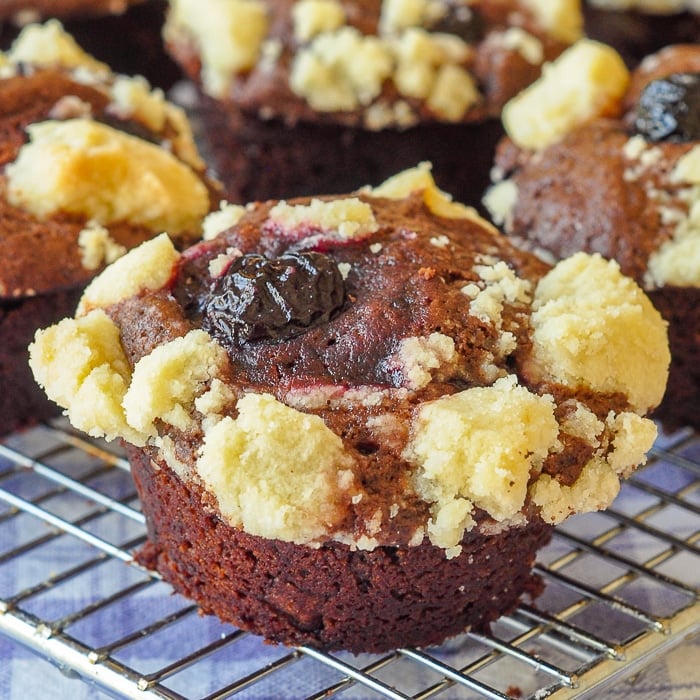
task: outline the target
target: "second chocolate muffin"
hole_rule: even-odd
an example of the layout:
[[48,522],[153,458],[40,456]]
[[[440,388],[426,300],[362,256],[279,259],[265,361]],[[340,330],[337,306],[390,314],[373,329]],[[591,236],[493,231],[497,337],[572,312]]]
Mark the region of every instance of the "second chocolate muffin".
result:
[[580,78],[575,81],[564,62],[548,73],[548,80],[513,101],[505,111],[510,138],[501,144],[493,173],[499,181],[485,199],[497,221],[503,223],[507,232],[554,260],[582,251],[596,252],[618,261],[623,271],[641,284],[669,323],[672,363],[667,394],[656,415],[669,428],[700,424],[700,250],[700,45],[670,47],[646,59],[630,77],[621,67],[621,61],[602,46],[586,42],[575,53]]

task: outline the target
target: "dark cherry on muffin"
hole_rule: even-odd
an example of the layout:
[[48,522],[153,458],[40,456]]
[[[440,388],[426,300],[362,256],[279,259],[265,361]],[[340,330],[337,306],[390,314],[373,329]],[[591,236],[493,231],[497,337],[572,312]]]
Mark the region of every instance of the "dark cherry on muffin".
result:
[[512,101],[503,111],[509,138],[501,144],[493,173],[498,182],[485,197],[496,221],[502,222],[507,232],[556,260],[580,250],[598,253],[618,261],[624,273],[636,279],[668,322],[672,360],[667,394],[656,415],[669,429],[687,425],[700,427],[700,231],[700,45],[671,46],[645,59],[630,77],[610,49],[587,41],[576,50],[579,79],[573,79],[562,57],[542,82]]
[[656,435],[656,425],[644,415],[663,395],[669,358],[665,323],[636,283],[622,275],[617,264],[583,252],[552,267],[514,244],[468,208],[438,190],[426,164],[350,194],[224,206],[204,220],[204,241],[179,253],[165,234],[143,244],[109,266],[86,289],[75,316],[39,332],[29,354],[35,377],[81,431],[125,441],[147,522],[149,543],[135,555],[207,611],[276,642],[363,652],[436,644],[467,629],[480,629],[515,606],[521,594],[539,591],[531,570],[537,550],[549,540],[552,526],[574,513],[607,507],[618,492],[620,480],[642,462]]
[[38,390],[28,368],[26,348],[37,328],[73,312],[85,284],[107,264],[132,247],[167,229],[180,245],[197,239],[202,219],[217,196],[203,176],[204,168],[193,141],[185,113],[165,100],[161,91],[153,91],[144,79],[115,75],[103,64],[84,53],[55,20],[42,25],[28,25],[8,53],[0,53],[0,247],[3,263],[0,273],[0,368],[3,390],[0,396],[0,430],[4,432],[55,413],[57,408]]
[[253,200],[351,191],[367,182],[377,182],[422,160],[431,160],[437,183],[464,201],[478,202],[486,183],[495,144],[502,132],[498,118],[502,104],[539,75],[542,67],[581,35],[582,19],[579,0],[477,0],[472,2],[439,0],[359,2],[355,0],[172,0],[164,31],[167,47],[202,91],[189,104],[202,123],[201,142],[225,186],[229,200],[242,203]]

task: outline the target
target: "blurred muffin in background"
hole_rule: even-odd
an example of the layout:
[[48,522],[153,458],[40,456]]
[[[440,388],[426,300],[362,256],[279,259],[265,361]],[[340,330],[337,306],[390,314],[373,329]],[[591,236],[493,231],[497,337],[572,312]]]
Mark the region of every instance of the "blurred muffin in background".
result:
[[617,261],[625,274],[636,279],[668,322],[672,359],[668,389],[656,415],[669,429],[687,425],[700,428],[700,185],[700,45],[671,46],[645,59],[630,76],[618,54],[608,47],[586,40],[563,55],[541,81],[522,93],[504,108],[504,121],[509,137],[500,144],[492,175],[496,182],[484,198],[494,220],[528,247],[539,251],[549,259],[558,259],[580,251],[596,252]]
[[364,2],[353,0],[171,0],[164,32],[166,46],[199,88],[188,104],[201,122],[201,148],[214,165],[231,201],[242,202],[325,192],[343,193],[429,159],[437,182],[462,201],[479,204],[495,143],[502,133],[498,118],[503,103],[539,76],[541,67],[581,35],[582,19],[579,0],[498,0],[466,2],[439,0]]

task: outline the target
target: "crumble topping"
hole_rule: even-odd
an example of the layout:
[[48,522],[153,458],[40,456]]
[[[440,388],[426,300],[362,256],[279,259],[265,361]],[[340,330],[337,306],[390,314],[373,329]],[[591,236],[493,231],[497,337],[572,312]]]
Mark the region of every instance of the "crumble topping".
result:
[[505,47],[513,50],[517,50],[523,58],[533,65],[540,65],[544,60],[544,48],[541,41],[536,37],[519,27],[511,27],[504,32],[499,34],[495,34],[493,40],[499,42]]
[[207,7],[203,9],[201,0],[171,0],[169,19],[164,28],[165,41],[176,39],[181,27],[185,27],[193,35],[202,57],[202,81],[207,91],[215,95],[225,94],[231,74],[251,69],[258,60],[264,40],[267,34],[269,21],[265,4],[257,0],[208,0]]
[[293,4],[292,15],[294,26],[294,37],[300,43],[307,42],[320,33],[337,30],[345,24],[346,16],[342,4],[337,0],[301,0]]
[[524,4],[535,16],[539,25],[554,37],[568,43],[574,43],[582,37],[583,31],[583,19],[581,13],[580,0],[525,0]]
[[244,527],[247,532],[265,537],[280,537],[300,543],[307,543],[320,538],[342,518],[344,511],[341,506],[354,496],[351,461],[345,453],[341,439],[325,426],[324,422],[316,416],[304,414],[281,403],[268,394],[248,394],[237,401],[238,418],[226,417],[209,429],[205,436],[196,467],[198,473],[209,490],[216,495],[219,507],[230,523]]
[[646,282],[652,287],[660,287],[666,285],[700,287],[700,146],[696,146],[678,160],[671,174],[671,185],[676,187],[677,196],[686,209],[682,212],[665,208],[666,216],[677,214],[677,222],[672,239],[666,242],[650,256]]
[[270,210],[267,225],[291,231],[308,229],[310,233],[317,230],[324,232],[334,231],[340,239],[363,238],[377,230],[377,224],[371,206],[354,197],[346,199],[327,201],[312,199],[309,205],[290,205],[283,201],[277,204]]
[[543,148],[559,139],[574,128],[597,117],[618,115],[622,98],[628,87],[630,75],[622,59],[614,49],[598,42],[582,39],[564,52],[558,59],[544,66],[542,76],[505,105],[502,116],[504,127],[512,140],[520,147],[530,149]]
[[481,217],[474,208],[452,200],[451,196],[438,188],[431,174],[431,163],[423,162],[416,167],[401,172],[391,177],[379,186],[373,187],[365,187],[360,190],[374,197],[385,197],[391,199],[404,199],[414,192],[422,192],[424,202],[433,214],[447,218],[470,219],[482,226],[496,231],[491,224]]
[[70,35],[64,31],[63,26],[58,20],[52,19],[42,24],[31,24],[24,27],[7,53],[8,61],[14,64],[28,63],[38,67],[61,67],[69,69],[76,69],[81,68],[97,74],[108,75],[110,71],[109,67],[86,53]]
[[143,291],[159,289],[164,286],[171,276],[175,265],[180,257],[171,240],[167,234],[161,234],[131,250],[108,267],[87,286],[79,303],[77,314],[83,315],[95,307],[105,307]]
[[86,315],[75,319],[65,319],[57,324],[37,333],[34,342],[30,347],[30,366],[38,383],[43,387],[49,398],[65,408],[72,425],[94,437],[104,437],[109,440],[121,437],[138,446],[145,444],[145,438],[127,423],[121,403],[130,382],[131,373],[128,361],[121,345],[119,329],[102,309],[94,309]]
[[388,47],[376,37],[363,35],[353,27],[345,26],[335,31],[317,35],[308,47],[302,49],[296,54],[290,75],[290,86],[294,92],[307,100],[311,107],[321,112],[342,111],[351,111],[371,103],[380,93],[384,82],[391,74],[393,67],[392,57]]
[[531,470],[539,468],[547,455],[557,445],[558,425],[554,415],[554,402],[550,396],[538,396],[519,384],[514,376],[500,378],[490,387],[476,387],[423,404],[414,423],[412,440],[407,448],[407,459],[420,467],[416,474],[418,492],[431,504],[432,520],[428,525],[432,541],[443,547],[457,546],[464,531],[463,523],[475,506],[484,509],[498,522],[516,516],[524,503]]
[[631,406],[641,413],[658,404],[664,393],[670,356],[666,336],[666,323],[641,290],[632,280],[622,275],[616,261],[605,261],[601,256],[578,253],[556,265],[539,283],[534,292],[532,321],[534,358],[541,372],[571,387],[581,386],[602,392],[619,392],[628,396]]
[[[137,430],[149,437],[157,436],[156,419],[184,431],[195,426],[192,408],[196,398],[202,395],[212,380],[217,377],[227,364],[226,351],[203,330],[192,330],[188,334],[157,347],[135,365],[129,389],[122,400],[127,422]],[[211,408],[212,395],[199,406]]]
[[401,369],[407,381],[407,386],[412,389],[418,389],[428,385],[433,379],[433,374],[444,377],[445,371],[455,366],[457,358],[454,341],[451,337],[438,333],[434,333],[425,338],[411,337],[402,340],[396,356],[396,363]]
[[[121,221],[144,225],[155,231],[168,230],[175,235],[185,230],[196,230],[209,207],[209,196],[205,186],[192,170],[169,152],[148,142],[89,119],[79,118],[62,121],[47,121],[28,125],[29,142],[21,146],[17,159],[6,167],[8,201],[15,206],[23,208],[40,218],[47,218],[58,212],[82,215],[103,225]],[[37,172],[43,173],[41,178],[36,177]]]
[[94,221],[90,221],[78,236],[78,245],[80,249],[81,260],[83,267],[89,270],[95,270],[106,264],[111,263],[126,253],[127,249],[112,239],[107,229]]
[[[260,0],[208,0],[207,4],[190,0],[173,0],[164,31],[166,41],[198,52],[202,61],[201,78],[205,91],[219,99],[236,94],[236,83],[267,81],[282,74],[291,93],[319,113],[358,112],[357,118],[365,128],[380,129],[389,126],[410,127],[425,111],[441,121],[455,122],[464,118],[482,99],[474,72],[475,46],[482,41],[478,31],[471,37],[444,28],[453,13],[459,23],[466,24],[479,9],[468,2],[452,3],[445,0],[384,0],[371,8],[361,8],[363,24],[353,6],[336,0],[304,0],[291,4],[289,22],[292,37],[281,34],[281,24],[272,21],[270,5]],[[482,40],[509,53],[519,53],[531,64],[540,66],[544,59],[543,38],[532,33],[540,33],[566,45],[580,38],[583,22],[579,0],[520,0],[506,19],[507,27],[489,27]],[[266,106],[257,106],[263,115]]]
[[205,217],[202,224],[203,236],[203,240],[210,240],[216,237],[220,233],[233,226],[243,217],[246,212],[246,207],[242,205],[231,204],[223,200],[219,205],[219,210],[212,212]]
[[514,181],[510,179],[506,179],[497,182],[489,188],[483,198],[483,203],[492,219],[497,226],[504,226],[508,227],[512,212],[518,199],[518,188]]

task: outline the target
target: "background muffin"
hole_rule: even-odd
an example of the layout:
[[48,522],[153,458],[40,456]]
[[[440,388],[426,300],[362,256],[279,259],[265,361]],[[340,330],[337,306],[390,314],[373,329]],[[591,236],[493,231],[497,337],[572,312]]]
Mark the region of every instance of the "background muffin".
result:
[[[524,590],[537,591],[530,571],[538,547],[548,540],[550,527],[576,512],[605,508],[619,491],[619,480],[641,462],[657,431],[644,414],[662,398],[669,358],[664,322],[640,289],[611,262],[582,253],[551,268],[437,189],[426,165],[354,194],[225,207],[205,220],[206,241],[179,254],[165,236],[149,241],[109,266],[85,291],[76,316],[38,333],[30,355],[36,378],[80,430],[126,440],[151,540],[139,557],[204,609],[273,641],[363,652],[437,643],[469,627],[479,627],[513,607]],[[57,359],[56,348],[66,348],[69,360]]]
[[432,162],[437,182],[463,201],[479,202],[495,141],[501,133],[497,117],[506,100],[537,77],[543,64],[580,36],[582,19],[578,0],[502,0],[468,3],[427,0],[411,3],[388,0],[366,3],[344,0],[271,1],[172,0],[164,32],[167,47],[202,90],[190,103],[202,123],[202,148],[210,157],[231,201],[242,202],[325,192],[344,193],[427,159]]
[[574,81],[563,57],[559,69],[553,69],[544,82],[514,100],[503,112],[510,138],[500,146],[493,175],[500,180],[485,199],[497,221],[503,221],[506,231],[556,259],[580,250],[599,253],[618,261],[623,271],[640,282],[670,325],[670,340],[673,359],[667,395],[657,414],[667,426],[700,425],[700,374],[697,361],[700,345],[700,227],[697,222],[700,193],[700,45],[671,46],[645,60],[630,77],[621,66],[621,60],[604,47],[586,41],[569,58],[579,66],[579,79]]
[[212,189],[203,176],[204,167],[193,142],[190,127],[182,110],[166,102],[161,91],[152,91],[144,79],[119,76],[83,52],[55,20],[44,25],[28,25],[9,52],[0,56],[0,249],[3,261],[0,279],[1,372],[4,390],[0,399],[0,426],[7,432],[28,420],[38,420],[55,411],[35,386],[28,369],[26,348],[37,327],[72,312],[85,284],[109,262],[141,242],[166,229],[182,244],[197,237],[202,216],[211,208]]

